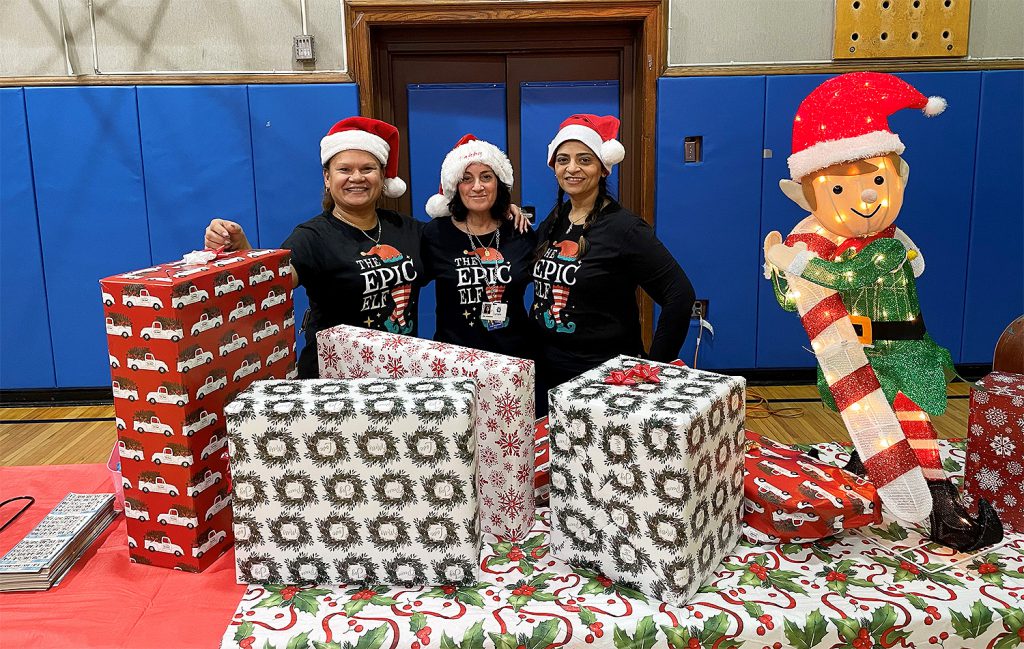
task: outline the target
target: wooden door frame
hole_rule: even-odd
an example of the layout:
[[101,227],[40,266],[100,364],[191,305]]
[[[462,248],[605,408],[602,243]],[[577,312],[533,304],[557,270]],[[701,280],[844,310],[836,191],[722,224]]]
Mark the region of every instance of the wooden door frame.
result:
[[633,107],[633,141],[639,143],[639,150],[631,151],[638,177],[636,198],[632,207],[646,220],[653,221],[655,173],[656,84],[665,69],[666,36],[664,22],[667,11],[667,0],[513,0],[498,3],[481,0],[345,0],[346,23],[349,27],[347,53],[350,74],[359,87],[361,114],[373,117],[380,115],[378,73],[375,69],[373,30],[380,27],[466,25],[483,22],[513,26],[528,23],[630,23],[638,27],[635,79],[637,84]]

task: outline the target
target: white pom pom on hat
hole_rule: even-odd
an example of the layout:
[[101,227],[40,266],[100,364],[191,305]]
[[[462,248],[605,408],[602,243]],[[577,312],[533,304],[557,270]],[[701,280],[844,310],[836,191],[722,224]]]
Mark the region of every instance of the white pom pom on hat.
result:
[[625,150],[622,144],[616,138],[620,124],[619,119],[612,115],[600,116],[589,114],[575,114],[563,121],[558,132],[548,145],[548,165],[554,168],[554,157],[557,150],[564,142],[572,140],[579,141],[588,147],[600,158],[605,169],[610,172],[612,167],[624,159]]

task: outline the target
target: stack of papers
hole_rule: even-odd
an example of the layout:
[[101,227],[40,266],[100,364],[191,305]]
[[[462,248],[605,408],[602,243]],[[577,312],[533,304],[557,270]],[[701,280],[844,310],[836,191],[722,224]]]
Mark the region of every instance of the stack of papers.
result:
[[113,508],[114,494],[82,494],[70,493],[23,539],[0,559],[0,592],[20,590],[47,590],[61,579],[101,532],[116,518],[118,512]]

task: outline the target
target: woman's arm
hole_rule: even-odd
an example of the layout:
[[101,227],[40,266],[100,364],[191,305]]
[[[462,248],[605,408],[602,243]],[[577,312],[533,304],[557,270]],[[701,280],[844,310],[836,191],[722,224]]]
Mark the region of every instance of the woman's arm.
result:
[[638,283],[662,308],[649,352],[650,359],[667,363],[677,358],[687,335],[695,297],[693,286],[683,270],[673,256],[656,236],[653,229],[637,216],[638,223],[631,228],[628,242],[629,258],[632,272]]

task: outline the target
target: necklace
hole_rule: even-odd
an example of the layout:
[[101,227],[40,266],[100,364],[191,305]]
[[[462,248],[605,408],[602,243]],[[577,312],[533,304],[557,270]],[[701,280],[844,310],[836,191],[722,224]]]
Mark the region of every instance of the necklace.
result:
[[382,236],[382,226],[379,217],[377,219],[377,235],[375,239],[367,233],[367,232],[336,212],[333,214],[340,220],[360,232],[376,245],[378,245]]
[[490,259],[491,254],[490,250],[500,247],[500,226],[493,231],[489,247],[484,245],[482,239],[471,231],[469,224],[467,219],[465,224],[468,237],[473,248],[480,248],[484,249],[484,258]]

